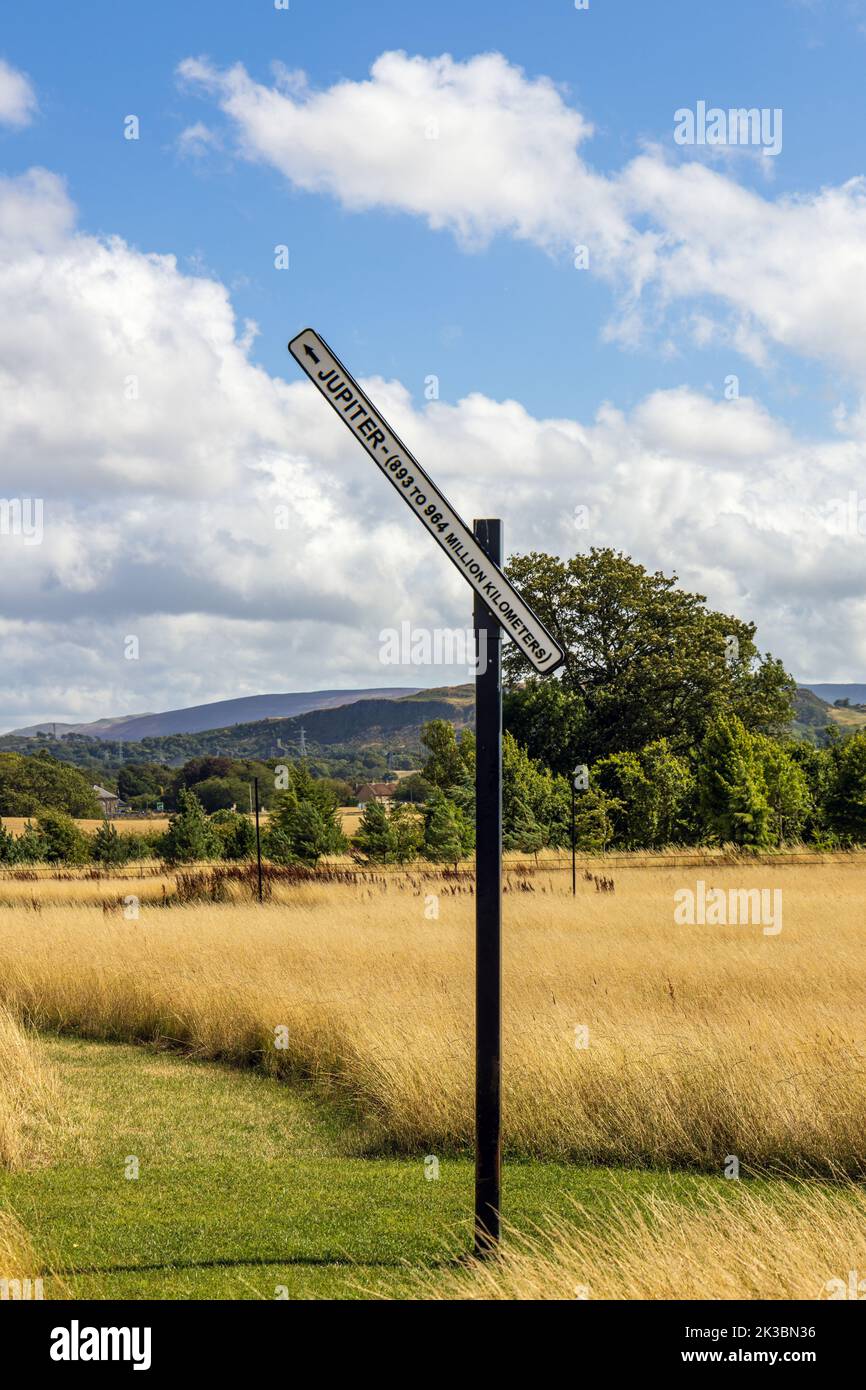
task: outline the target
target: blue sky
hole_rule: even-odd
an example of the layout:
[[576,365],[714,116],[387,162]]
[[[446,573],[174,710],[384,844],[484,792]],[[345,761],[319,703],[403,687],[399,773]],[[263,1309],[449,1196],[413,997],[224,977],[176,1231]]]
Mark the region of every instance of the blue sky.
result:
[[[226,635],[258,609],[253,577],[209,609],[187,551],[193,517],[162,501],[162,527],[178,526],[174,576],[183,602],[162,598],[167,568],[118,601],[119,561],[104,537],[129,535],[140,509],[172,494],[171,438],[149,438],[133,467],[123,424],[107,420],[94,447],[75,415],[89,412],[86,382],[69,400],[67,459],[101,450],[99,467],[62,470],[57,434],[29,461],[69,540],[77,525],[106,552],[85,577],[71,577],[63,540],[26,557],[33,570],[31,599],[6,615],[24,656],[24,693],[5,696],[6,721],[108,713],[279,688],[383,683],[374,640],[387,616],[395,577],[380,560],[399,515],[368,489],[361,458],[338,462],[324,424],[322,445],[291,433],[300,384],[284,345],[307,322],[323,333],[357,375],[399,383],[402,406],[424,431],[424,380],[434,373],[455,434],[450,457],[429,411],[429,466],[468,514],[479,498],[502,512],[515,543],[563,551],[562,515],[586,499],[599,524],[573,543],[619,544],[645,563],[676,569],[721,606],[757,619],[760,636],[805,679],[862,677],[860,532],[815,540],[816,521],[857,488],[864,362],[847,324],[864,265],[859,192],[845,187],[864,173],[866,6],[832,0],[717,5],[568,3],[327,6],[294,0],[285,12],[266,2],[22,7],[4,16],[0,58],[30,81],[36,106],[27,119],[0,121],[0,170],[14,190],[38,166],[63,181],[69,244],[92,271],[96,247],[124,244],[130,253],[177,258],[172,293],[203,279],[221,287],[241,340],[247,319],[256,323],[243,362],[288,385],[284,461],[276,423],[267,438],[269,475],[308,496],[298,535],[341,524],[316,501],[316,478],[331,468],[368,519],[382,516],[379,535],[343,537],[358,562],[380,572],[347,624],[368,634],[359,648],[326,602],[328,631],[312,639],[304,626],[306,567],[281,619],[272,542],[242,529],[245,467],[261,482],[263,445],[248,420],[261,406],[227,407],[220,438],[237,440],[235,457],[212,489],[235,519],[222,534],[275,568],[260,599],[264,626],[242,677],[233,680],[209,649],[207,626]],[[682,148],[673,143],[674,112],[703,100],[710,106],[782,109],[782,152]],[[382,139],[375,112],[421,127],[442,96],[448,116],[430,192],[406,197],[406,145]],[[513,458],[497,469],[495,431],[510,428],[501,404],[513,399],[533,422],[571,421],[554,439],[558,478],[547,477],[541,425],[523,472]],[[173,633],[151,665],[116,664],[87,634],[94,607],[121,630],[136,624]],[[382,101],[361,133],[341,127],[343,83],[361,97],[380,56],[400,51],[422,61],[418,103],[401,89],[408,67],[372,81]],[[96,292],[85,307],[72,272],[57,331],[80,309],[95,340],[125,333],[137,312]],[[728,522],[686,508],[680,452],[710,431],[713,457],[687,487],[709,509],[716,494]],[[471,180],[484,180],[485,156],[461,182],[458,165],[474,141],[489,143],[496,186],[478,192],[493,211],[465,237],[455,224],[476,219]],[[607,202],[575,191],[568,132],[578,115],[593,128],[579,137],[576,156]],[[730,441],[709,424],[733,373],[742,397]],[[154,355],[165,334],[167,376],[176,350],[168,302],[146,313]],[[161,562],[152,519],[135,541],[136,575]],[[483,427],[461,403],[478,396],[495,425],[473,471],[472,446]],[[45,644],[52,622],[62,622],[62,670],[45,680]],[[442,577],[446,623],[460,617],[460,592]],[[564,174],[544,170],[548,120]],[[431,622],[436,613],[426,599],[393,615]],[[183,630],[199,653],[186,673],[178,669]],[[643,477],[651,494],[639,514],[625,515]],[[574,243],[590,244],[591,270],[573,268]],[[273,119],[253,132],[257,104],[274,99]],[[11,478],[22,470],[22,436],[10,442]],[[491,83],[476,65],[483,54],[501,55]],[[633,267],[644,252],[653,262],[636,294]],[[347,163],[338,151],[347,133],[362,143]],[[140,118],[140,139],[122,138],[126,115]],[[289,246],[290,269],[274,269],[276,245]],[[28,325],[46,309],[15,299]],[[17,382],[23,399],[36,390],[37,373]],[[153,402],[163,426],[178,402]],[[799,499],[812,518],[781,517]],[[444,77],[431,65],[445,53],[455,61]],[[306,90],[274,70],[306,73]],[[57,346],[57,371],[76,343]],[[68,271],[62,248],[43,253]],[[432,556],[416,577],[439,576]],[[556,516],[546,506],[569,483]],[[843,615],[827,630],[826,603]],[[611,486],[594,496],[599,468]]]
[[[237,313],[254,317],[262,328],[253,353],[271,372],[289,375],[284,340],[305,322],[321,325],[359,372],[394,373],[419,393],[428,372],[438,372],[443,396],[453,400],[471,390],[519,398],[537,414],[590,413],[603,398],[628,406],[651,387],[720,381],[739,364],[711,349],[660,364],[655,351],[626,353],[600,340],[610,301],[606,288],[527,247],[498,236],[483,253],[465,254],[451,239],[402,214],[346,214],[327,196],[293,193],[274,171],[224,156],[195,169],[174,150],[181,129],[210,115],[198,94],[180,90],[174,70],[184,58],[205,53],[220,68],[240,61],[263,82],[274,59],[305,70],[317,88],[345,78],[363,81],[377,55],[392,48],[432,57],[446,51],[461,60],[493,49],[533,76],[550,76],[599,129],[587,152],[597,169],[615,172],[650,139],[673,148],[673,112],[703,97],[711,104],[784,108],[784,149],[773,165],[773,195],[842,182],[862,171],[862,131],[866,125],[865,40],[854,5],[738,2],[701,7],[679,0],[659,5],[593,3],[582,13],[565,0],[530,5],[514,3],[330,5],[327,23],[313,0],[292,0],[288,13],[266,3],[230,4],[212,0],[120,7],[102,0],[83,7],[53,4],[38,13],[24,6],[4,17],[3,51],[35,78],[44,118],[0,146],[7,170],[24,169],[35,162],[63,172],[87,230],[121,235],[141,250],[171,252],[187,267],[204,266],[231,287]],[[807,427],[825,414],[814,379],[805,400],[790,401],[787,361],[779,378],[760,381],[760,394]],[[290,245],[291,272],[275,280],[272,247],[277,241]],[[122,117],[138,113],[143,134],[138,143],[117,139]],[[543,347],[553,333],[560,347],[552,368]],[[766,192],[761,170],[742,176]]]

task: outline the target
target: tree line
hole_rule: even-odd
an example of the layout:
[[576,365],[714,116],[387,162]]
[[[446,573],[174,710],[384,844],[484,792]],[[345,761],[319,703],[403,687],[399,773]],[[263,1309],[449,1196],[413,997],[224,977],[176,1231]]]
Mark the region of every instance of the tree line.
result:
[[[505,848],[531,854],[570,846],[572,785],[575,781],[575,843],[583,851],[729,843],[759,849],[803,841],[826,848],[866,843],[866,733],[830,734],[826,748],[789,736],[795,683],[779,661],[757,648],[754,624],[708,609],[704,596],[679,589],[676,577],[650,572],[617,551],[595,549],[566,561],[538,553],[512,559],[507,572],[566,651],[565,665],[555,678],[536,679],[516,646],[505,646],[503,812]],[[216,757],[192,758],[180,770],[145,764],[120,770],[118,789],[131,801],[159,796],[173,813],[167,832],[133,838],[108,825],[85,837],[71,819],[96,814],[92,790],[81,772],[46,755],[0,754],[0,814],[35,816],[20,839],[0,835],[0,858],[117,862],[137,848],[171,862],[251,856],[255,834],[245,808],[251,776],[258,776],[267,815],[262,850],[273,863],[311,862],[346,850],[366,862],[459,861],[474,850],[474,734],[440,717],[423,725],[423,768],[400,784],[388,805],[370,800],[350,841],[343,832],[336,809],[354,798],[350,783],[318,775],[308,763],[281,765]]]

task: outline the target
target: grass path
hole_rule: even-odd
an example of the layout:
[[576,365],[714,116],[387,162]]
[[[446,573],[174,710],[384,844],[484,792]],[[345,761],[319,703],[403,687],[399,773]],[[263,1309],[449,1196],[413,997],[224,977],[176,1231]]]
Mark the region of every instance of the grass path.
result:
[[[0,1206],[12,1208],[23,1222],[41,1260],[60,1275],[69,1296],[97,1298],[273,1299],[282,1285],[290,1298],[359,1298],[375,1286],[399,1297],[413,1276],[404,1267],[446,1260],[449,1249],[469,1244],[473,1174],[469,1160],[442,1159],[439,1181],[426,1181],[423,1157],[393,1159],[364,1157],[358,1134],[344,1116],[320,1104],[308,1090],[245,1071],[131,1046],[45,1036],[40,1044],[63,1079],[68,1120],[55,1163],[32,1171],[0,1175]],[[503,1197],[509,1220],[525,1229],[551,1211],[568,1211],[572,1197],[601,1210],[616,1203],[617,1195],[665,1191],[680,1195],[728,1185],[716,1178],[532,1163],[507,1165]],[[138,1158],[139,1179],[125,1178],[126,1160]],[[46,1296],[63,1296],[57,1281],[47,1277]]]

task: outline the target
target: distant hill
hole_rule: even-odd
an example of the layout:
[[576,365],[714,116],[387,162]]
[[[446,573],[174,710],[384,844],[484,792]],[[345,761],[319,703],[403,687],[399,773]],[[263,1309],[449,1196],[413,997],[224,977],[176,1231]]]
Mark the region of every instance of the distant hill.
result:
[[[22,731],[0,737],[0,751],[34,753],[43,748],[62,760],[93,770],[95,777],[121,762],[157,762],[177,767],[190,758],[219,755],[243,759],[276,759],[298,757],[302,725],[309,758],[315,763],[346,774],[384,768],[387,755],[405,757],[405,766],[418,766],[423,752],[420,741],[421,727],[432,718],[447,719],[459,729],[474,723],[474,685],[425,689],[390,688],[362,691],[326,691],[253,697],[116,721],[103,721],[64,733],[62,727],[30,735]],[[866,726],[866,712],[833,706],[809,687],[798,687],[795,696],[795,716],[789,731],[795,736],[823,746],[828,740],[827,729],[834,724],[845,734]],[[828,690],[866,691],[866,686],[822,686]],[[173,728],[156,734],[149,731],[155,727],[164,729],[167,722]],[[239,719],[247,711],[258,717]],[[288,706],[292,713],[279,715]]]
[[32,737],[39,733],[61,736],[72,733],[92,738],[129,741],[157,738],[179,733],[193,733],[263,720],[290,718],[318,710],[344,706],[360,700],[375,699],[394,699],[417,693],[419,687],[388,687],[363,690],[329,690],[252,696],[155,713],[108,718],[83,724],[44,723],[14,730],[7,736]]
[[115,738],[121,736],[118,732],[126,723],[152,717],[149,713],[129,716],[107,717],[93,722],[75,723],[56,721],[40,723],[9,731],[9,736],[26,737],[33,737],[41,733],[46,733],[59,738],[71,733],[82,733],[90,737]]
[[[387,752],[411,755],[419,752],[421,727],[432,718],[448,719],[460,728],[471,724],[474,718],[474,686],[470,685],[386,694],[375,692],[339,692],[350,696],[348,701],[315,709],[308,708],[289,718],[270,717],[232,725],[131,739],[126,729],[121,740],[75,732],[55,738],[44,733],[29,737],[16,734],[0,735],[0,750],[31,754],[43,748],[62,760],[91,768],[120,762],[161,762],[176,767],[191,758],[215,755],[252,759],[270,759],[297,756],[302,724],[310,758],[372,754],[371,768],[383,762]],[[319,692],[313,698],[337,696],[338,692]],[[254,697],[266,700],[280,697]]]
[[848,699],[850,704],[854,705],[866,703],[866,684],[854,683],[804,683],[804,688],[811,691],[824,701],[831,705],[838,699]]
[[[795,695],[795,716],[791,732],[796,736],[820,744],[827,743],[826,731],[830,725],[835,725],[848,734],[866,726],[866,712],[837,706],[829,703],[816,691],[823,689],[830,691],[838,690],[855,692],[861,690],[866,691],[866,687],[857,685],[837,686],[829,685],[803,686],[797,688]],[[854,704],[853,694],[849,697]]]

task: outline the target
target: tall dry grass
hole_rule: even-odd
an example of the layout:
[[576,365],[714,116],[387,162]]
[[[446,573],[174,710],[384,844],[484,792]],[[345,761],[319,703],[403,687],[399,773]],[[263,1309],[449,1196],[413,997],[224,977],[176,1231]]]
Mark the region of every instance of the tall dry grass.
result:
[[556,1224],[531,1236],[510,1233],[498,1258],[447,1272],[426,1273],[417,1279],[416,1296],[424,1299],[513,1300],[810,1300],[857,1297],[856,1285],[866,1269],[866,1194],[857,1188],[838,1190],[807,1186],[763,1197],[743,1188],[716,1200],[688,1203],[672,1198],[651,1198],[640,1204],[626,1198],[604,1215],[577,1207],[572,1222]]
[[[673,892],[695,882],[694,871],[617,869],[615,894],[600,894],[582,879],[574,902],[554,876],[540,873],[506,897],[504,1115],[507,1147],[521,1154],[604,1163],[689,1166],[719,1173],[730,1154],[745,1167],[862,1175],[866,1150],[866,946],[862,918],[866,871],[858,865],[799,868],[763,865],[712,870],[712,883],[724,887],[783,887],[783,931],[768,938],[758,926],[682,927],[673,922]],[[472,1142],[473,901],[463,880],[409,877],[401,882],[296,886],[271,904],[197,904],[166,910],[143,904],[138,922],[94,906],[0,908],[0,998],[39,1026],[106,1038],[170,1041],[203,1054],[310,1077],[319,1088],[351,1098],[364,1118],[372,1146],[437,1152]],[[588,1048],[576,1047],[583,1026],[588,1028]]]
[[41,1270],[28,1235],[18,1219],[11,1212],[0,1210],[0,1280],[31,1280],[40,1274]]
[[43,1160],[50,1155],[52,1134],[57,1123],[59,1107],[59,1091],[56,1078],[39,1052],[37,1044],[29,1038],[6,1008],[0,1007],[0,1166],[10,1169],[18,1169]]

